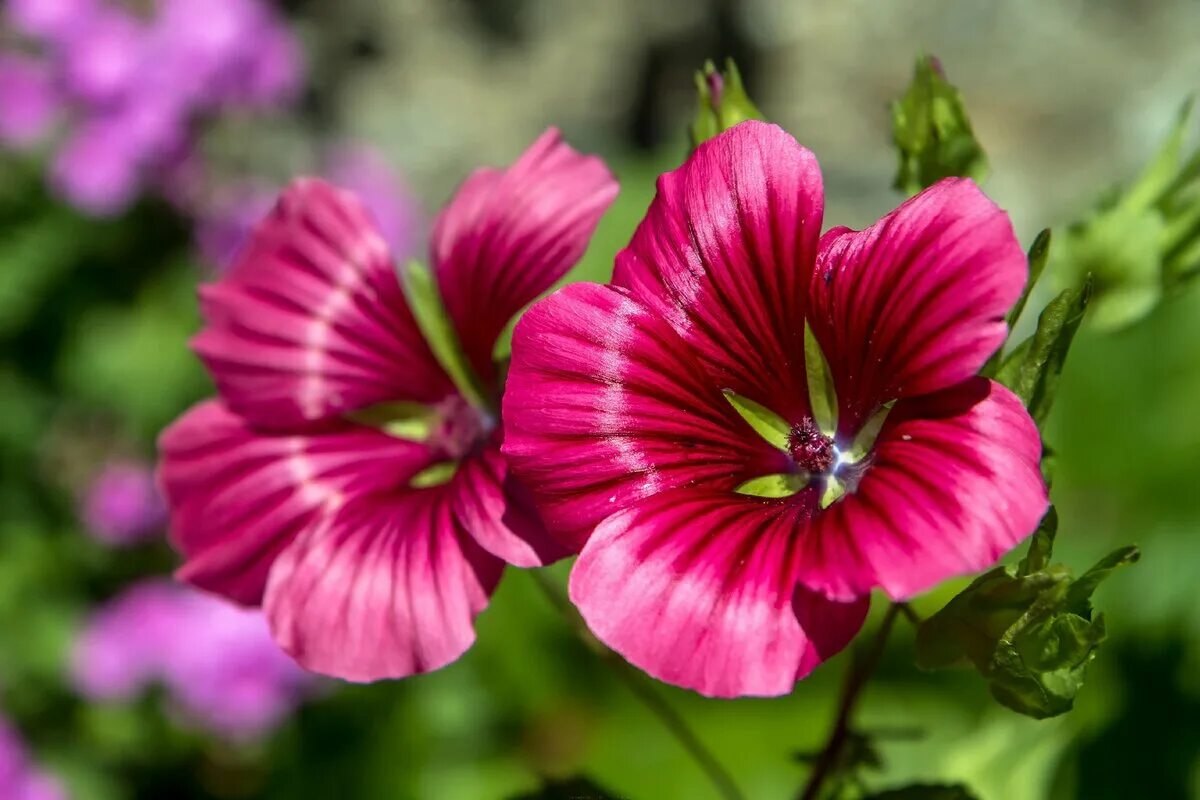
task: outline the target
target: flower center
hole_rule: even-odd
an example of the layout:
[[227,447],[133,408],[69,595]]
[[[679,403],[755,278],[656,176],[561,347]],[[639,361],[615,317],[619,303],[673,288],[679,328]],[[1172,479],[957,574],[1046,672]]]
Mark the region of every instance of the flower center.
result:
[[444,454],[447,458],[455,460],[462,458],[488,437],[495,424],[456,393],[434,406],[436,422],[430,432],[429,443]]
[[825,435],[811,417],[806,417],[803,421],[792,426],[788,436],[788,450],[795,463],[802,469],[813,475],[827,474],[835,464],[837,456],[833,439]]

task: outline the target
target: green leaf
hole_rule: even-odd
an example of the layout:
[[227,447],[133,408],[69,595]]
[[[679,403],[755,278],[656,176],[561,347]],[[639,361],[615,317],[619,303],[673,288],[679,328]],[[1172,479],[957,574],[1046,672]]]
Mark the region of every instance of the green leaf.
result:
[[736,487],[735,492],[746,495],[769,498],[777,498],[790,496],[805,488],[811,478],[805,473],[781,473],[761,476],[746,481]]
[[1179,172],[1179,164],[1194,102],[1190,97],[1182,105],[1177,115],[1175,123],[1156,154],[1147,165],[1138,179],[1125,195],[1121,202],[1126,207],[1139,210],[1149,209],[1160,201],[1176,183]]
[[824,435],[832,437],[836,435],[838,420],[838,404],[834,382],[829,364],[811,327],[806,320],[804,333],[805,345],[805,365],[810,404],[814,420]]
[[907,786],[882,791],[867,795],[863,800],[977,800],[976,796],[964,784],[912,784]]
[[539,790],[514,796],[509,800],[618,800],[618,796],[589,779],[582,777],[575,777],[570,779],[548,781]]
[[1051,229],[1043,229],[1036,237],[1027,254],[1029,276],[1025,287],[1017,302],[1010,311],[1006,319],[1007,324],[1011,327],[1017,322],[1027,303],[1032,290],[1045,269],[1048,259],[1051,241]]
[[1052,505],[1041,521],[1030,542],[1026,556],[1019,562],[1016,573],[1017,577],[1024,577],[1032,573],[1041,571],[1048,568],[1058,527],[1058,516],[1056,510]]
[[912,81],[903,97],[891,105],[893,141],[898,151],[898,168],[893,187],[911,196],[944,178],[953,176],[970,177],[981,183],[988,173],[987,158],[975,137],[960,92],[946,80],[939,62],[931,56],[925,55],[917,59]]
[[740,74],[733,59],[726,59],[724,72],[719,72],[711,60],[705,62],[703,70],[694,74],[698,97],[698,106],[689,129],[693,148],[744,121],[751,119],[766,119],[745,91]]
[[1052,405],[1058,382],[1068,351],[1091,297],[1091,280],[1079,288],[1065,290],[1049,303],[1039,316],[1037,329],[1032,337],[1017,347],[1004,362],[997,373],[996,379],[1013,390],[1024,403],[1039,426],[1043,423]]
[[756,402],[727,389],[722,391],[726,399],[743,419],[765,440],[774,447],[786,451],[789,447],[788,441],[791,427],[783,418]]
[[1103,558],[1069,586],[1067,597],[1067,605],[1075,614],[1086,615],[1091,611],[1090,599],[1098,585],[1110,576],[1113,571],[1120,567],[1136,563],[1140,558],[1140,550],[1135,546],[1125,546],[1114,551]]
[[437,415],[431,407],[413,402],[398,401],[377,404],[348,413],[347,418],[357,423],[377,428],[394,437],[413,441],[423,441],[428,438],[437,422]]
[[471,367],[444,306],[432,271],[419,262],[410,261],[405,268],[398,270],[400,282],[409,305],[421,331],[438,361],[462,395],[472,406],[482,410],[491,409],[481,383]]
[[426,488],[438,486],[447,483],[457,472],[459,464],[455,461],[443,461],[434,464],[419,472],[409,480],[409,485],[414,488]]

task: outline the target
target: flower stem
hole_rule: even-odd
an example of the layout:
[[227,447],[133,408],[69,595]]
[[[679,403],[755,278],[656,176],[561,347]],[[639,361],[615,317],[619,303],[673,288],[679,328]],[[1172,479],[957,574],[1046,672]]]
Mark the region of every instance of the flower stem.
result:
[[743,795],[728,772],[678,713],[643,675],[620,656],[600,643],[587,628],[586,624],[558,586],[542,570],[529,570],[535,582],[550,602],[564,617],[586,646],[606,664],[634,695],[663,725],[708,777],[719,795],[726,800],[745,800]]
[[799,800],[817,800],[825,781],[834,773],[843,749],[851,734],[851,717],[862,692],[880,660],[887,641],[898,615],[905,612],[902,604],[893,603],[889,608],[874,639],[862,657],[856,657],[848,668],[841,692],[841,697],[835,722],[825,745],[818,757],[807,784],[799,796]]

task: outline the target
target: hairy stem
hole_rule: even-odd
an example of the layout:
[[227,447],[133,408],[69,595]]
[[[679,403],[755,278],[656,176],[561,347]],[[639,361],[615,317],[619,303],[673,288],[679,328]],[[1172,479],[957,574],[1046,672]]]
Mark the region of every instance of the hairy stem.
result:
[[728,772],[691,729],[683,718],[659,693],[646,677],[617,654],[605,647],[590,633],[581,617],[552,579],[541,570],[529,570],[535,581],[550,602],[564,617],[587,647],[601,659],[629,689],[634,695],[663,725],[708,777],[719,795],[726,800],[744,800],[744,797]]
[[899,614],[906,613],[904,604],[891,604],[874,639],[861,657],[856,657],[849,666],[842,688],[836,719],[827,741],[816,762],[807,784],[799,796],[799,800],[817,800],[825,782],[834,774],[843,749],[850,736],[852,715],[862,692],[880,660],[888,638]]

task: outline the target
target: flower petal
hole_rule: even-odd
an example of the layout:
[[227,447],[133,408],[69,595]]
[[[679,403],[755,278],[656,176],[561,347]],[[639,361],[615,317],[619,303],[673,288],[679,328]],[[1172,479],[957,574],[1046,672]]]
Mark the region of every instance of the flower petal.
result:
[[377,402],[401,400],[435,402],[454,390],[422,336],[404,298],[385,245],[362,205],[352,196],[316,179],[303,179],[286,188],[274,210],[261,222],[230,272],[224,278],[201,289],[202,306],[208,325],[193,341],[230,408],[258,425],[277,427],[330,418]]
[[437,219],[431,241],[431,251],[443,299],[473,367],[486,383],[494,381],[493,349],[498,336],[517,312],[553,285],[581,257],[600,218],[617,194],[617,184],[599,157],[581,155],[563,142],[559,132],[551,127],[508,170],[480,169],[469,177]]
[[368,497],[351,503],[308,530],[280,555],[271,571],[264,604],[275,640],[306,669],[352,681],[366,681],[403,677],[440,668],[458,658],[474,642],[473,618],[486,606],[504,564],[478,547],[459,525],[453,513],[450,494],[440,487]]
[[783,471],[782,452],[770,447],[731,406],[686,345],[662,318],[621,289],[584,283],[569,285],[531,307],[517,325],[504,400],[505,451],[517,477],[533,490],[549,529],[577,551],[595,524],[637,500],[677,486],[695,484],[731,489],[754,475]]
[[653,677],[711,696],[778,695],[789,693],[795,682],[848,644],[861,627],[869,602],[866,597],[847,603],[833,602],[796,585],[796,542],[803,532],[805,512],[794,505],[693,489],[684,489],[654,496],[602,522],[584,548],[571,574],[570,596],[597,637]]
[[667,320],[700,358],[719,385],[763,404],[776,413],[796,420],[807,413],[803,337],[807,287],[815,260],[823,210],[822,178],[814,155],[777,126],[749,120],[700,145],[682,167],[659,178],[657,195],[627,249],[618,254],[612,283],[630,288],[634,295]]
[[346,496],[401,486],[432,460],[429,451],[422,445],[385,435],[376,429],[344,423],[327,424],[321,432],[302,435],[263,435],[218,401],[208,401],[193,408],[160,435],[159,480],[171,508],[171,539],[187,560],[178,573],[179,578],[247,605],[260,602],[268,571],[276,557],[295,537],[342,504]]
[[973,376],[1007,336],[1004,316],[1020,294],[1027,277],[1027,262],[1006,215],[969,180],[952,178],[938,182],[862,232],[835,228],[823,237],[810,292],[810,323],[832,368],[841,409],[841,431],[852,434],[879,404],[902,397],[912,397],[946,388]]
[[547,531],[526,488],[510,476],[508,465],[498,448],[489,447],[463,461],[452,483],[455,490],[454,509],[461,524],[484,549],[508,563],[521,567],[545,566],[569,554]]
[[859,596],[877,585],[896,600],[907,599],[951,577],[973,573],[993,565],[1003,554],[1032,533],[1048,506],[1047,490],[1039,469],[1041,446],[1038,430],[1017,397],[998,383],[975,377],[949,389],[920,398],[900,401],[892,410],[876,444],[872,459],[855,491],[816,515],[803,541],[800,580],[812,589],[840,599]]

